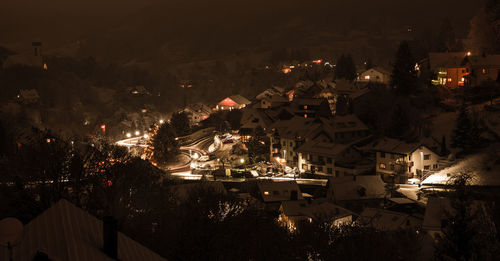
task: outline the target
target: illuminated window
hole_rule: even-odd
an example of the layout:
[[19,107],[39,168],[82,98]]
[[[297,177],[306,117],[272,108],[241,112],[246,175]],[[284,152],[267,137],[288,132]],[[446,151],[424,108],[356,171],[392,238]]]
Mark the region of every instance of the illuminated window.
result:
[[305,105],[303,106],[304,110],[307,110],[309,108],[307,107],[309,106]]
[[461,80],[463,83],[465,79],[464,78],[463,76],[461,79]]
[[386,165],[384,163],[380,163],[379,168],[382,169],[386,169]]
[[364,80],[370,80],[370,76],[368,75],[367,74],[364,78],[366,79]]
[[448,78],[448,82],[451,82],[452,80],[452,78]]
[[487,69],[485,68],[483,68],[482,71],[483,74],[487,74]]
[[304,114],[304,118],[307,118],[308,117],[307,114]]
[[268,191],[264,191],[264,195],[269,195],[269,192]]

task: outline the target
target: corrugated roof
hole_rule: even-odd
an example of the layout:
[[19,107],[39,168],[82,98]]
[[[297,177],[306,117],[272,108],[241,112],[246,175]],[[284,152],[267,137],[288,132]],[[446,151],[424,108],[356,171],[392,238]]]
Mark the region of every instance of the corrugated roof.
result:
[[[31,261],[38,251],[46,253],[51,260],[93,261],[97,260],[108,261],[113,260],[102,251],[103,241],[103,225],[102,221],[67,201],[63,199],[57,203],[27,224],[24,228],[22,242],[13,248],[13,260],[20,261]],[[118,231],[118,259],[125,261],[128,260],[151,260],[166,261],[162,257],[128,237],[122,233]],[[8,260],[8,254],[5,248],[0,248],[0,260]]]

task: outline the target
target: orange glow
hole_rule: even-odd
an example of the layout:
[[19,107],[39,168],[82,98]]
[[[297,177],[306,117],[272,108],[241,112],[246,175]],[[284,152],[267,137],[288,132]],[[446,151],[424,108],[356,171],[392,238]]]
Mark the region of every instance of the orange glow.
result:
[[104,133],[106,130],[106,126],[107,125],[103,124],[101,125],[100,126],[101,129]]
[[308,117],[307,114],[304,114],[304,118],[307,118]]
[[237,103],[233,101],[233,100],[228,97],[228,98],[225,99],[218,104],[221,106],[227,106],[232,107],[237,106]]
[[287,74],[291,72],[291,69],[289,68],[286,68],[282,69],[282,72],[285,74]]
[[318,59],[313,61],[312,62],[316,64],[320,64],[322,61],[322,59]]

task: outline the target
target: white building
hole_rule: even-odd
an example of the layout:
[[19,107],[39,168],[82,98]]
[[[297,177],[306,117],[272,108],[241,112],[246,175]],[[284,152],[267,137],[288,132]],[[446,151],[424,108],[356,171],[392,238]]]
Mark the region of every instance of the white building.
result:
[[431,171],[435,171],[439,169],[438,159],[441,157],[426,146],[419,143],[407,143],[394,139],[384,138],[373,143],[367,147],[371,146],[371,148],[376,154],[376,172],[382,175],[385,181],[394,177],[396,183],[405,183],[412,178],[416,178],[420,179],[424,173]]
[[360,82],[364,83],[373,82],[385,84],[389,84],[390,80],[390,73],[384,69],[379,67],[375,67],[367,70],[363,72],[358,76],[357,81]]

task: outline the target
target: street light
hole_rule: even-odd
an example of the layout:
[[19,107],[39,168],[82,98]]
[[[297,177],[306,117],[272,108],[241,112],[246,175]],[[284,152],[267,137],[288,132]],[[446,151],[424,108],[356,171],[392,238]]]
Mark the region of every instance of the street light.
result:
[[140,135],[140,131],[136,130],[135,133],[136,136],[139,136]]
[[240,160],[241,165],[242,163],[243,165],[245,161],[242,157]]
[[163,124],[164,122],[163,118],[162,120],[161,118],[159,121],[160,124]]
[[146,140],[147,139],[149,138],[149,135],[145,133],[143,136]]
[[131,137],[131,133],[126,133],[126,137],[129,138]]

